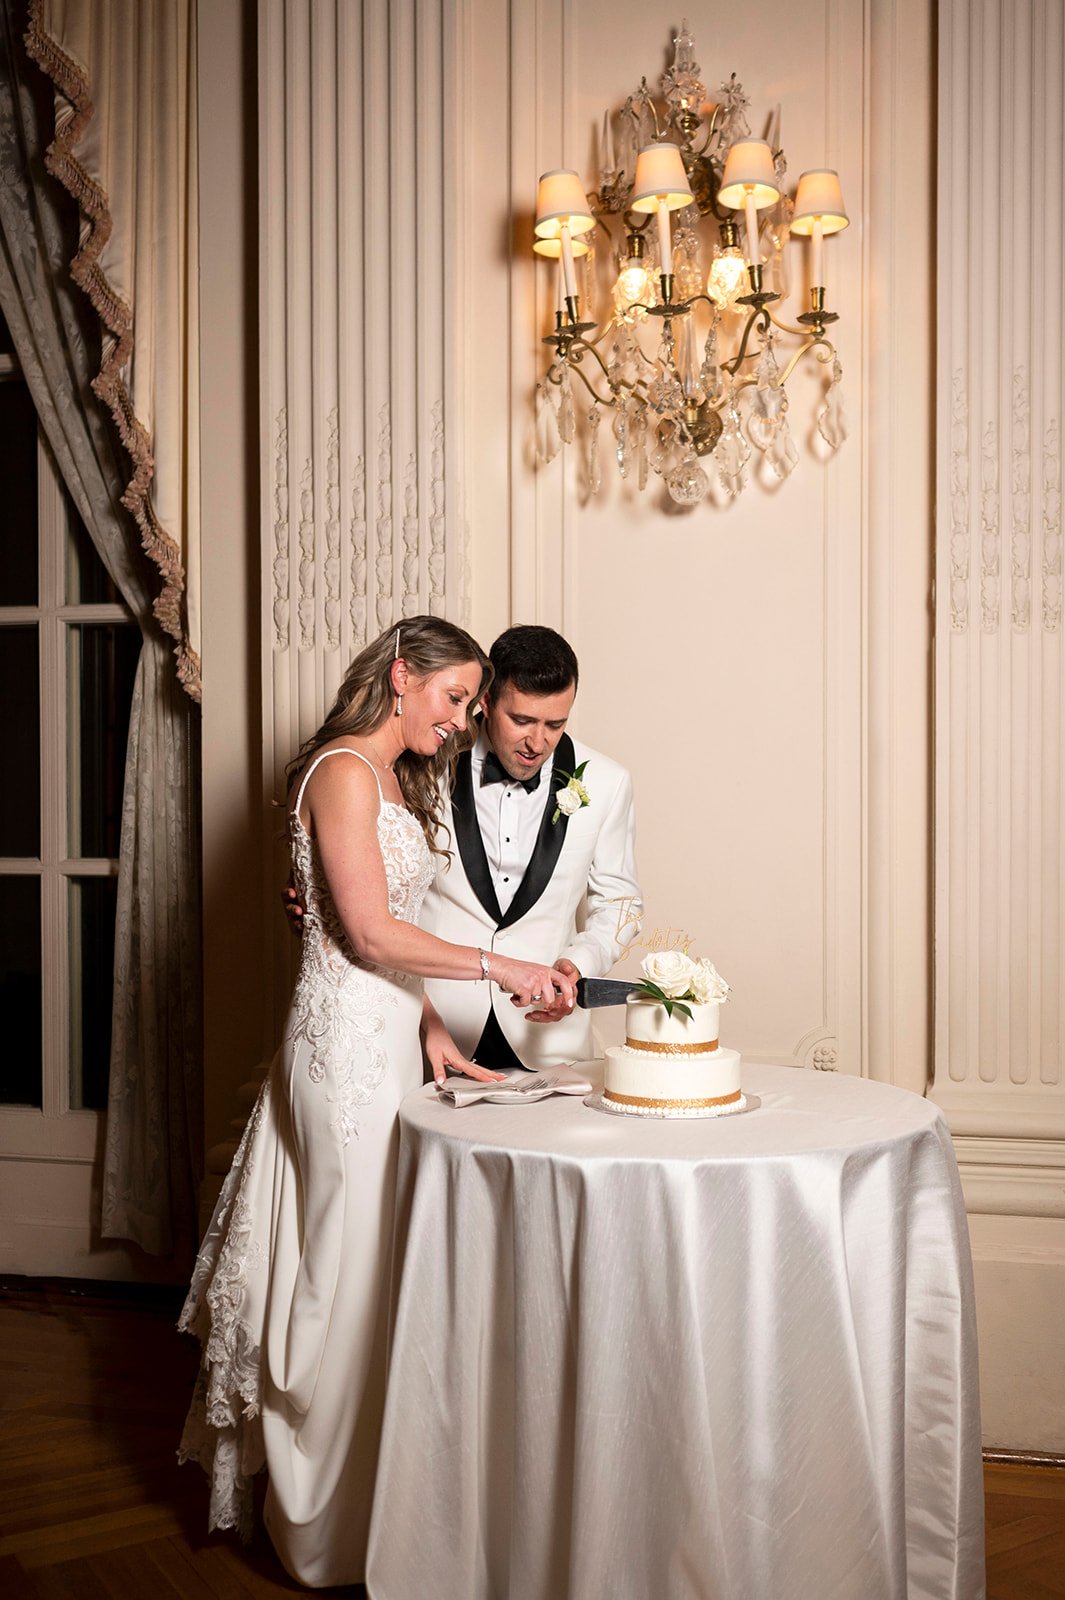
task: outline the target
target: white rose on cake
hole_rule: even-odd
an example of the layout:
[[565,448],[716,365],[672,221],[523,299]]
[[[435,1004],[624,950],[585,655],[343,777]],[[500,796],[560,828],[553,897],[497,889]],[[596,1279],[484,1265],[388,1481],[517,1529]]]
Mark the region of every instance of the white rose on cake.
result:
[[691,980],[691,996],[699,1004],[727,1001],[730,991],[730,986],[718,972],[710,961],[705,957],[700,959],[694,964]]
[[681,998],[688,993],[696,964],[683,952],[675,951],[653,952],[642,961],[641,967],[646,979],[657,986],[664,994],[673,999]]

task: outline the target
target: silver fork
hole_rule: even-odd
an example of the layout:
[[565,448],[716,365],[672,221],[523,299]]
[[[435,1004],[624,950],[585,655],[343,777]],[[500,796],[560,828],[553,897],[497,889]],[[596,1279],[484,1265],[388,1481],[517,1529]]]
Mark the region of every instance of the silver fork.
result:
[[513,1092],[518,1095],[527,1094],[545,1088],[549,1086],[549,1080],[542,1076],[537,1076],[526,1082],[521,1083],[514,1088]]

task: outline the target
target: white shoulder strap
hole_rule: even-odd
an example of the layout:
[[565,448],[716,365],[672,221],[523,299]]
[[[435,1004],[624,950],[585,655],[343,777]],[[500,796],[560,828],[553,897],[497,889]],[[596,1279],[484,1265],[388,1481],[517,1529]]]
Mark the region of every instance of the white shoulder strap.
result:
[[379,801],[383,804],[383,794],[378,776],[372,762],[359,752],[347,747],[340,747],[319,753],[308,766],[301,781],[293,810],[298,814],[301,808],[304,792],[309,779],[320,762],[334,755],[347,754],[353,755],[365,763],[370,769],[374,776],[378,787]]

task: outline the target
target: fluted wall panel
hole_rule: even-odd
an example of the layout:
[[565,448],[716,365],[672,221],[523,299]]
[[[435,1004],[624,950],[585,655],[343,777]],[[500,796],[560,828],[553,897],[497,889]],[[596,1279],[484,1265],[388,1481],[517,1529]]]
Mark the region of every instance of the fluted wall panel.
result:
[[1065,1137],[1065,1076],[1062,1071],[1062,990],[1065,973],[1062,764],[1061,495],[1060,445],[1065,381],[1062,347],[1063,224],[1065,220],[1062,153],[1063,12],[1058,0],[944,0],[940,7],[939,298],[939,403],[937,576],[936,1092],[959,1133],[1056,1140]]
[[[259,0],[259,124],[262,585],[264,781],[270,796],[281,793],[283,765],[326,713],[350,660],[366,642],[401,617],[427,611],[462,622],[468,610],[468,577],[454,441],[461,428],[448,354],[455,321],[446,308],[454,291],[445,244],[445,216],[454,209],[455,158],[449,83],[454,55],[445,22],[446,0]],[[279,1004],[285,1001],[287,955],[280,933],[276,948]]]

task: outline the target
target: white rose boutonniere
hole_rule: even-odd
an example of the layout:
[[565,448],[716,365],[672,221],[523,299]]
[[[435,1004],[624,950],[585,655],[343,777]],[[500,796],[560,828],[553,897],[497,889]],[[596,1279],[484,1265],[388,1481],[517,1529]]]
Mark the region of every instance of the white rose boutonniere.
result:
[[587,761],[581,763],[570,777],[567,785],[556,792],[556,808],[552,817],[552,824],[556,824],[561,815],[571,816],[583,807],[590,804],[590,795],[584,784],[580,781],[587,765]]

